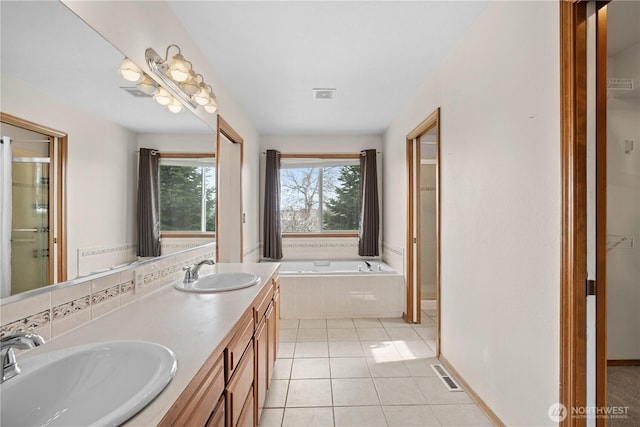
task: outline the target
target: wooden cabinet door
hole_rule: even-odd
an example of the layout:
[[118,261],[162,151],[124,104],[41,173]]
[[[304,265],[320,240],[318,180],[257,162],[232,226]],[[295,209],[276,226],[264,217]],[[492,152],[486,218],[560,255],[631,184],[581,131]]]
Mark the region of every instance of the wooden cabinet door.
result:
[[225,400],[224,396],[223,396],[217,406],[213,413],[210,417],[205,427],[225,427],[225,417],[226,413],[225,408]]
[[[248,398],[253,402],[254,365],[254,350],[251,342],[244,355],[236,366],[234,373],[227,386],[226,392],[227,418],[230,426],[236,426],[238,422],[246,402]],[[255,419],[253,416],[254,411],[252,402],[251,420]]]
[[267,312],[266,319],[267,326],[268,330],[267,339],[268,337],[268,345],[267,358],[266,363],[268,372],[267,375],[267,390],[269,387],[275,362],[277,351],[277,346],[278,344],[277,339],[277,335],[278,323],[275,316],[276,311],[272,305]]
[[266,319],[263,317],[257,329],[255,337],[256,361],[255,382],[256,414],[256,419],[259,421],[262,410],[264,406],[268,384],[268,380],[269,368],[268,364],[269,358],[269,352],[268,331]]
[[280,326],[280,294],[279,285],[276,281],[275,291],[273,301],[273,313],[271,317],[273,324],[271,329],[274,331],[272,340],[270,340],[273,344],[270,349],[272,353],[272,359],[274,363],[277,358],[279,345]]

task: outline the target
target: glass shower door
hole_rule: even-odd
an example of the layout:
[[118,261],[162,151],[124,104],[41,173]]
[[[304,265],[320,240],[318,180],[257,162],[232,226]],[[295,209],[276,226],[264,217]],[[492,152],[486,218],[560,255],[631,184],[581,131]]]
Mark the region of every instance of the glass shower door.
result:
[[49,236],[49,158],[33,158],[14,158],[12,166],[12,225],[11,248],[12,294],[23,292],[50,284]]

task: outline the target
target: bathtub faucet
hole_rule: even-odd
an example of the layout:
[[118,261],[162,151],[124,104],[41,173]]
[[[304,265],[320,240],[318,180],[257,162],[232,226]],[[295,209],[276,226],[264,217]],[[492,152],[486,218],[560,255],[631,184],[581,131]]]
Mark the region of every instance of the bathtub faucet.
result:
[[0,383],[5,381],[19,374],[20,372],[13,349],[32,349],[45,343],[44,339],[39,335],[28,332],[20,332],[3,337],[0,341],[0,357],[2,360],[1,378]]
[[209,259],[208,260],[204,260],[197,263],[191,267],[183,267],[183,271],[185,271],[185,275],[183,283],[191,283],[196,281],[199,277],[199,270],[204,264],[213,265],[216,263],[213,260]]
[[368,261],[364,260],[363,260],[364,264],[366,264],[368,268],[369,271],[374,271],[372,270],[372,266]]

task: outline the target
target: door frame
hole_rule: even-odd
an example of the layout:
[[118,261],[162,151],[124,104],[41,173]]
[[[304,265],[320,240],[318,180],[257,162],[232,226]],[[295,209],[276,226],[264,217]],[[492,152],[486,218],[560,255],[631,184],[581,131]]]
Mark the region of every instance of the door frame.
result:
[[[587,0],[560,0],[560,102],[562,205],[560,328],[560,379],[559,400],[568,410],[566,418],[560,422],[561,426],[584,426],[587,420],[570,416],[573,408],[586,408],[587,376],[586,292],[587,262],[587,82]],[[595,181],[596,203],[596,407],[606,407],[606,186],[606,101],[607,97],[606,68],[606,5],[608,1],[596,2],[596,87],[595,102],[596,106],[595,129],[596,177]],[[606,419],[600,418],[595,420],[598,427],[606,426]]]
[[[244,212],[242,204],[243,197],[242,190],[242,171],[244,160],[244,141],[240,134],[234,130],[232,126],[218,114],[217,119],[216,148],[216,191],[219,195],[220,174],[219,176],[220,148],[222,140],[222,135],[234,144],[239,144],[240,148],[240,201],[241,205],[240,210],[243,217],[240,221],[240,249],[239,260],[243,263],[244,243],[243,231],[244,225]],[[216,205],[216,218],[215,222],[216,228],[216,263],[219,259],[219,243],[218,239],[219,221],[219,210],[218,206],[219,197],[218,195]]]
[[[56,138],[56,143],[50,153],[52,160],[52,165],[56,165],[55,170],[50,170],[50,175],[55,174],[55,193],[58,197],[54,198],[54,186],[49,186],[49,202],[55,200],[55,215],[49,215],[49,248],[56,248],[55,257],[49,257],[49,285],[66,281],[67,277],[67,217],[66,208],[67,204],[66,191],[68,134],[24,119],[6,113],[0,112],[0,122],[45,135],[49,137],[50,143]],[[54,276],[54,271],[57,271],[57,277]]]
[[[420,235],[421,228],[420,221],[414,221],[414,208],[420,206],[420,194],[415,184],[420,182],[420,168],[416,167],[420,161],[420,144],[415,142],[422,136],[435,128],[436,132],[436,228],[436,351],[436,357],[440,357],[440,337],[441,311],[440,298],[441,294],[440,271],[440,258],[441,254],[440,245],[441,238],[440,229],[440,199],[441,195],[440,182],[440,160],[441,126],[440,109],[439,107],[406,135],[407,183],[408,192],[407,202],[406,268],[407,274],[406,283],[406,309],[402,316],[407,323],[421,323],[421,290],[419,285],[421,276],[421,254]],[[414,235],[416,240],[414,249]]]

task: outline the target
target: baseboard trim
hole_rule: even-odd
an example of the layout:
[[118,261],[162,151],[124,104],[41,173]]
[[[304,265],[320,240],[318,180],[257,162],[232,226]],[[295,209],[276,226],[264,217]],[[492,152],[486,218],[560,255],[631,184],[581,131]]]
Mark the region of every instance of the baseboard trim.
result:
[[608,360],[607,361],[607,366],[640,366],[640,359],[610,359]]
[[506,424],[502,422],[499,418],[490,408],[469,385],[464,379],[444,356],[440,354],[439,360],[461,385],[466,392],[474,401],[496,427],[506,427]]

